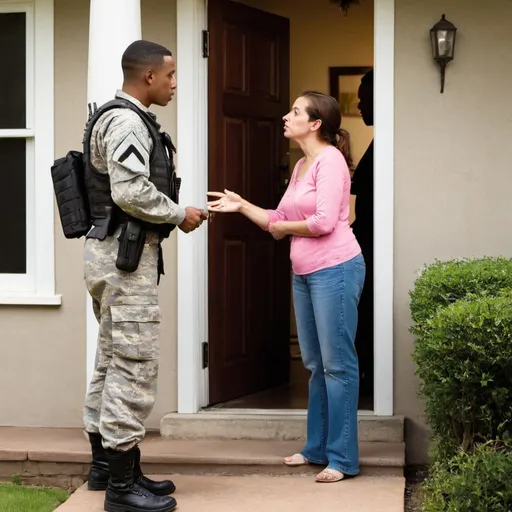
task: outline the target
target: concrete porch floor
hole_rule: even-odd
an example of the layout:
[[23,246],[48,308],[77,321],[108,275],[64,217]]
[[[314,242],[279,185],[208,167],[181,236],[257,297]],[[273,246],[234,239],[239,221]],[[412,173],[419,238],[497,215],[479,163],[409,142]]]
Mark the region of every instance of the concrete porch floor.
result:
[[[400,477],[377,477],[363,476],[343,482],[331,484],[316,484],[311,477],[226,476],[193,476],[175,475],[171,477],[177,486],[177,490],[174,496],[179,504],[177,510],[185,512],[225,512],[284,512],[288,511],[299,512],[326,512],[333,509],[339,512],[402,512],[404,508],[404,479]],[[77,490],[68,501],[59,507],[56,512],[103,512],[104,493],[88,492],[85,486]]]
[[[297,468],[290,468],[283,464],[283,457],[298,452],[303,446],[303,441],[219,440],[198,439],[182,440],[162,437],[155,432],[149,432],[141,447],[143,469],[150,474],[190,474],[229,475],[236,476],[241,474],[278,475],[317,474],[318,466],[304,466]],[[19,474],[23,480],[27,476],[26,483],[44,484],[45,480],[31,480],[32,477],[70,476],[76,481],[79,476],[85,479],[91,459],[90,446],[81,429],[63,428],[24,428],[0,427],[0,480],[10,480],[10,475]],[[368,475],[403,476],[404,457],[404,443],[360,442],[361,473]],[[73,486],[77,488],[82,484],[84,480],[77,484],[62,482],[61,487]]]
[[[335,508],[339,512],[367,511],[396,512],[404,510],[404,442],[360,442],[361,476],[334,484],[319,484],[314,482],[314,477],[322,468],[317,466],[290,468],[283,464],[283,457],[301,450],[304,441],[283,441],[198,439],[180,440],[161,437],[157,432],[151,432],[141,445],[143,471],[153,475],[170,475],[178,489],[175,496],[180,510],[195,512],[209,511],[247,512],[263,510],[267,512],[306,511],[322,512]],[[60,512],[98,512],[103,510],[104,493],[90,492],[82,485],[86,479],[91,459],[90,447],[81,429],[52,428],[18,428],[0,427],[0,481],[10,481],[15,474],[25,484],[58,487],[76,491],[67,502],[56,510]]]

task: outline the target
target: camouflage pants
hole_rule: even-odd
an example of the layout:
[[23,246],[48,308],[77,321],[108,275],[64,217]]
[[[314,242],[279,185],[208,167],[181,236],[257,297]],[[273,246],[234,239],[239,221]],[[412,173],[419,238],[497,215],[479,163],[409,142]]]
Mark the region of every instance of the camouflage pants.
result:
[[143,423],[150,413],[155,401],[158,371],[159,349],[160,311],[158,303],[157,280],[158,240],[156,235],[148,235],[138,269],[132,273],[118,270],[115,265],[118,248],[118,233],[104,240],[88,239],[85,244],[84,255],[84,273],[87,288],[93,300],[93,308],[99,324],[99,333],[95,369],[84,406],[84,420],[86,432],[102,434],[104,447],[121,451],[128,450],[140,442],[146,433]]

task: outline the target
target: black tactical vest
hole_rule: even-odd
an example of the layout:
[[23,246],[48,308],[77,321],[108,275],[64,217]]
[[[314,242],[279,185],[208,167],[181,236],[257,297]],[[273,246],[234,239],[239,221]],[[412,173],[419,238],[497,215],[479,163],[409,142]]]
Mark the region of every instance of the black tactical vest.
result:
[[[176,150],[168,134],[159,131],[160,126],[153,118],[130,101],[121,99],[115,99],[101,106],[90,118],[85,129],[83,145],[85,176],[85,185],[87,193],[92,223],[94,227],[86,238],[96,238],[102,240],[108,235],[112,235],[119,225],[123,224],[130,216],[115,204],[112,198],[109,176],[99,172],[93,167],[90,157],[90,144],[93,127],[99,118],[107,111],[117,108],[128,108],[137,113],[147,127],[153,142],[153,146],[150,158],[150,172],[149,181],[153,183],[158,191],[169,197],[173,202],[178,203],[179,188],[181,179],[176,176],[173,160],[173,154]],[[154,224],[137,220],[147,231],[156,232],[163,238],[167,238],[176,226],[172,224]]]

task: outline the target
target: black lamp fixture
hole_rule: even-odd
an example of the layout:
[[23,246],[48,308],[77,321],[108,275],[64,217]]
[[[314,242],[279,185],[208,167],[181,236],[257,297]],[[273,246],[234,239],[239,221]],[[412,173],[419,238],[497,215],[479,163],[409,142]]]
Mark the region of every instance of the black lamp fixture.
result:
[[340,6],[340,10],[342,10],[346,16],[348,15],[348,11],[351,5],[355,4],[359,4],[359,0],[330,0],[332,4],[333,3],[337,4]]
[[440,67],[441,75],[441,93],[444,93],[445,75],[446,64],[454,59],[454,52],[457,28],[450,22],[446,19],[443,13],[441,20],[433,26],[430,31],[432,46],[433,58],[436,60]]

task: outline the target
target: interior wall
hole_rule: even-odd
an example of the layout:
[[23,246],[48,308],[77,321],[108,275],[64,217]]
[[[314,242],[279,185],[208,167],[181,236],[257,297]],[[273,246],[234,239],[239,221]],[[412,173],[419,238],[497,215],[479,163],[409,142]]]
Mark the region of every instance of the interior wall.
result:
[[[290,99],[292,103],[306,88],[329,93],[329,67],[373,66],[373,49],[374,7],[373,0],[361,0],[359,5],[352,6],[347,17],[340,11],[339,7],[327,0],[241,0],[241,3],[290,19]],[[357,119],[346,117],[341,125],[350,132],[354,159],[358,161],[371,141],[373,130],[359,123]],[[291,162],[292,166],[302,156],[296,145],[291,145]]]
[[[374,5],[373,0],[361,0],[360,4],[351,6],[347,18],[336,5],[327,0],[237,0],[241,3],[290,19],[290,99],[292,103],[305,89],[312,89],[329,94],[329,67],[348,67],[373,66],[374,54]],[[351,151],[354,163],[357,164],[373,138],[373,128],[365,126],[361,118],[347,117],[342,120],[342,127],[350,133]],[[303,156],[300,149],[293,141],[290,145],[290,169],[293,169],[298,160]],[[290,327],[292,336],[297,336],[296,325],[292,303],[290,314]],[[351,196],[351,223],[355,219],[354,210],[355,198]]]

